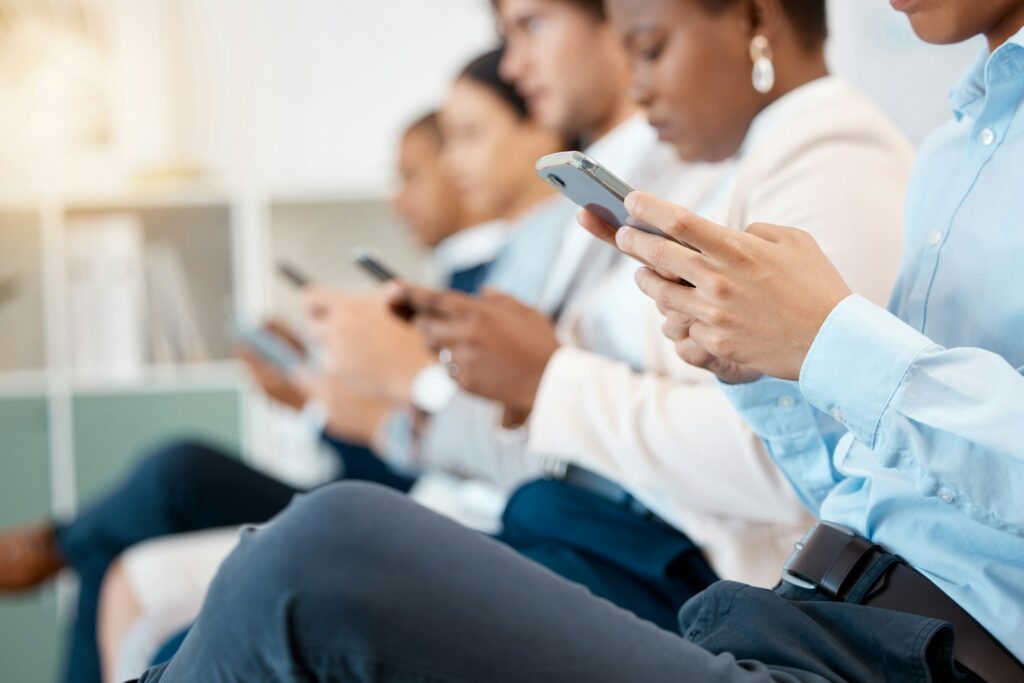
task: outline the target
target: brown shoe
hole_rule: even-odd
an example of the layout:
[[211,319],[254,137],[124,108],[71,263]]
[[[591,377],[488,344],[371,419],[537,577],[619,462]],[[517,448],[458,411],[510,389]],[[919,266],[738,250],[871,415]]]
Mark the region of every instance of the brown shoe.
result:
[[20,592],[36,587],[52,577],[66,565],[57,545],[55,532],[52,525],[44,522],[0,532],[0,592]]

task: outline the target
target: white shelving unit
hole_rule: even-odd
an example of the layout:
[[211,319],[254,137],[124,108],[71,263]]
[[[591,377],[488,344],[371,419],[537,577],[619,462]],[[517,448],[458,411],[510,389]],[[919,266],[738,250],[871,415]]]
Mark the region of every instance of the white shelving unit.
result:
[[[297,188],[266,191],[250,188],[197,186],[155,190],[50,193],[0,196],[0,290],[7,298],[0,301],[0,411],[4,399],[43,398],[47,407],[51,510],[56,515],[70,514],[80,505],[76,445],[82,439],[76,413],[84,400],[117,397],[126,399],[234,392],[239,398],[240,449],[266,468],[274,469],[275,461],[295,455],[270,452],[283,449],[272,433],[281,415],[251,390],[244,372],[234,360],[227,320],[231,309],[252,316],[270,316],[300,321],[299,294],[274,273],[278,261],[292,262],[325,284],[364,291],[373,285],[349,263],[354,246],[372,246],[409,277],[430,280],[431,272],[423,253],[411,244],[389,215],[385,193],[378,191],[349,193]],[[191,363],[154,363],[150,357],[133,373],[79,373],[73,366],[74,333],[68,318],[71,297],[66,244],[79,219],[113,214],[134,216],[142,227],[144,244],[165,243],[180,257],[209,359]]]

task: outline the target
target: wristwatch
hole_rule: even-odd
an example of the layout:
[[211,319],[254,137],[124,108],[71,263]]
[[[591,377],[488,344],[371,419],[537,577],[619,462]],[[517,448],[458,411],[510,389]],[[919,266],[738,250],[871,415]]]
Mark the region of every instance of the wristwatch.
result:
[[433,364],[422,369],[415,377],[411,389],[411,401],[414,407],[427,414],[436,414],[448,406],[457,392],[458,386],[452,378],[448,367],[438,364]]

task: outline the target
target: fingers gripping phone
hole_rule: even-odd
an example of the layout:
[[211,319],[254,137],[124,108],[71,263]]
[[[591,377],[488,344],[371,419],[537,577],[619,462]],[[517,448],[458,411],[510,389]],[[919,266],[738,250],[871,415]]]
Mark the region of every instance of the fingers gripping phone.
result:
[[[383,284],[399,279],[399,275],[394,270],[383,263],[371,250],[364,248],[357,248],[353,253],[353,261],[370,275]],[[409,323],[419,314],[424,312],[413,306],[410,302],[396,301],[391,304],[391,309],[394,314]]]
[[644,225],[632,219],[624,204],[625,199],[634,189],[609,171],[599,163],[581,152],[568,151],[547,155],[538,160],[535,167],[538,176],[579,206],[592,212],[615,229],[625,225],[674,241],[678,241],[656,228]]

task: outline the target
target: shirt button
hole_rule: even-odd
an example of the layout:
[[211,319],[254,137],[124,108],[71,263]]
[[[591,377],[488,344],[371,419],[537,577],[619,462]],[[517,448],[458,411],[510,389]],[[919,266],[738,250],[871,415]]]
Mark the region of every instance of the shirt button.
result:
[[778,407],[785,408],[790,408],[794,405],[794,401],[793,397],[786,395],[788,396],[783,396],[778,399],[777,402]]
[[954,502],[956,498],[955,494],[951,491],[947,489],[942,489],[938,492],[938,496],[941,501],[946,504],[950,504]]
[[939,245],[942,241],[944,237],[944,232],[940,230],[934,230],[929,233],[928,238],[928,242],[931,246],[935,246]]
[[979,143],[984,146],[989,146],[994,143],[996,136],[994,131],[990,128],[986,127],[979,132],[978,139]]
[[847,421],[844,413],[838,406],[833,406],[829,411],[830,415],[837,421],[843,424]]

